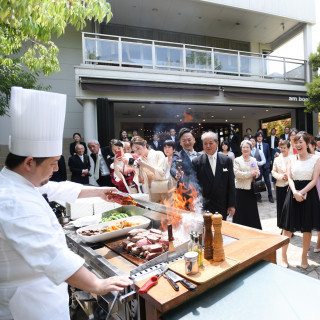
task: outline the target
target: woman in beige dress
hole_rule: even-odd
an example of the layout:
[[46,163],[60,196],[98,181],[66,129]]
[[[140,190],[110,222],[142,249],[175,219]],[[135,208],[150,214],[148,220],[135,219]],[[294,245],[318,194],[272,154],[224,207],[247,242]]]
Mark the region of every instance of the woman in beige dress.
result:
[[240,146],[242,154],[242,156],[235,158],[234,163],[235,186],[236,188],[236,208],[235,213],[233,217],[233,222],[236,223],[258,229],[262,229],[258,210],[256,197],[254,193],[251,185],[254,180],[259,177],[260,173],[257,162],[255,158],[250,156],[252,148],[252,144],[251,141],[246,140],[242,141]]
[[140,181],[142,184],[142,188],[144,193],[149,193],[151,201],[155,202],[159,202],[166,195],[168,191],[168,181],[165,176],[165,157],[163,152],[147,148],[147,143],[141,136],[137,136],[132,138],[131,142],[131,146],[136,158],[136,161],[139,166],[140,170]]

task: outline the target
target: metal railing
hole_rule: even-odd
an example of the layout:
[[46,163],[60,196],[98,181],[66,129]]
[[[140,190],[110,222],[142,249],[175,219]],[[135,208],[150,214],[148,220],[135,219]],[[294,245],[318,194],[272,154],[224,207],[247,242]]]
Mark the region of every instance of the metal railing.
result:
[[281,80],[306,83],[306,70],[307,62],[304,60],[273,56],[264,54],[226,49],[185,44],[143,39],[82,32],[83,63],[88,64],[112,65],[120,67],[129,67],[159,70],[166,70],[170,72],[187,72],[234,76],[241,77],[249,77],[276,80]]

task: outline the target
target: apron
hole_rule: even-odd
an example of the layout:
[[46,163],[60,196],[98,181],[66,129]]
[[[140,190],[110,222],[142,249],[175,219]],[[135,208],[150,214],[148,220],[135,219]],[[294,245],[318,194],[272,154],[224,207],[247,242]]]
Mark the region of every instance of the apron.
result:
[[18,285],[17,289],[13,296],[9,302],[9,308],[14,320],[70,320],[69,309],[68,303],[69,299],[67,288],[67,284],[65,282],[58,286],[53,283],[46,277],[41,277],[41,278],[25,283]]

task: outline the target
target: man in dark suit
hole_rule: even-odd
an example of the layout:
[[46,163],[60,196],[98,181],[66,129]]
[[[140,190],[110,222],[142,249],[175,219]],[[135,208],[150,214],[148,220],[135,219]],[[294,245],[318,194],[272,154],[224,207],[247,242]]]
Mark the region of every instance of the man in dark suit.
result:
[[179,142],[179,140],[177,136],[176,137],[176,133],[175,129],[170,129],[170,134],[167,139],[167,140],[169,139],[175,142],[176,146],[176,151],[181,151],[182,148]]
[[155,133],[153,136],[153,141],[149,143],[149,146],[153,149],[157,151],[163,151],[163,146],[161,142],[160,141],[158,134]]
[[271,156],[271,160],[270,169],[273,167],[273,163],[275,154],[278,150],[277,148],[278,148],[279,139],[276,136],[276,129],[274,128],[272,128],[271,133],[271,135],[267,137],[267,142],[269,146]]
[[67,180],[67,176],[65,160],[63,155],[62,154],[60,158],[58,161],[58,171],[53,172],[52,176],[50,179],[50,181],[57,181],[55,182],[65,181]]
[[95,165],[94,170],[94,178],[99,185],[100,186],[113,186],[110,175],[110,166],[114,160],[114,155],[111,150],[108,146],[101,148],[99,143],[97,140],[93,140],[88,143],[88,147],[92,153],[90,155],[93,160]]
[[203,148],[205,153],[192,160],[193,168],[196,174],[197,179],[203,199],[203,209],[213,213],[218,212],[222,215],[224,220],[226,220],[228,214],[231,218],[235,212],[235,180],[232,159],[222,154],[217,152],[218,142],[218,135],[210,131],[202,134]]
[[[259,167],[260,171],[260,177],[256,180],[261,180],[262,178],[263,177],[267,187],[269,202],[274,203],[273,197],[272,195],[270,179],[269,174],[269,169],[271,161],[271,156],[269,146],[267,143],[263,142],[263,134],[260,132],[256,134],[257,143],[256,146],[259,150],[262,150],[265,156],[266,162],[264,165]],[[261,203],[261,194],[257,194],[257,201]]]
[[234,126],[232,125],[230,125],[230,134],[229,139],[230,151],[231,151],[235,154],[235,158],[236,157],[240,156],[240,145],[239,138],[237,134],[234,129]]
[[284,132],[284,134],[280,135],[280,139],[285,140],[289,140],[290,130],[290,128],[289,127],[285,127]]
[[68,165],[70,169],[71,173],[72,171],[71,181],[83,184],[89,184],[89,180],[90,162],[89,158],[90,157],[85,154],[84,155],[85,150],[84,146],[81,144],[77,144],[75,148],[76,155],[74,155],[69,158]]
[[[187,128],[182,128],[179,132],[179,140],[182,147],[181,151],[173,154],[171,167],[170,172],[173,178],[177,180],[178,188],[181,183],[183,183],[187,191],[190,185],[195,185],[195,174],[192,165],[192,159],[199,155],[194,149],[195,139],[191,130]],[[181,167],[179,167],[179,162],[181,163]]]

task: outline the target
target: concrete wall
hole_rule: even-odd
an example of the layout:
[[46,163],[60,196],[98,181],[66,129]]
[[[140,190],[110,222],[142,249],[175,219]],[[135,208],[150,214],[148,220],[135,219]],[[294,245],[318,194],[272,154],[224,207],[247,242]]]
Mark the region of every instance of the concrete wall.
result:
[[[297,0],[205,0],[206,2],[211,3],[238,8],[250,11],[285,17],[309,23],[316,23],[316,18],[314,9],[315,7],[315,0],[303,0],[305,1]],[[196,0],[201,2],[204,0]]]

